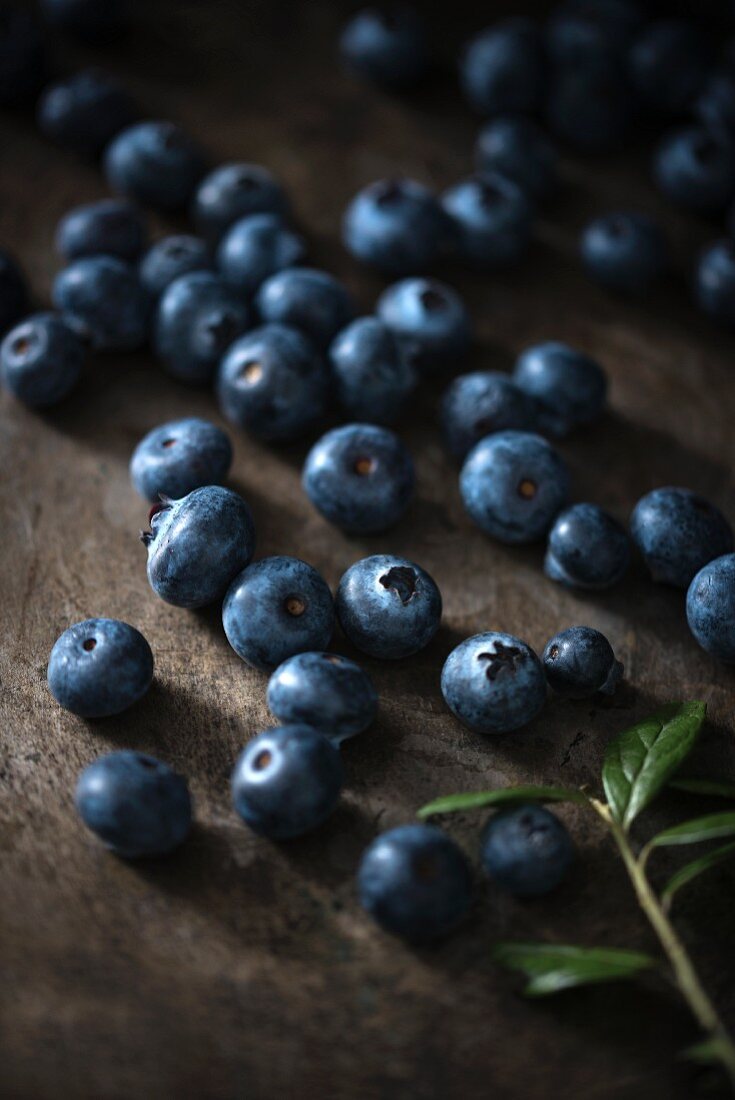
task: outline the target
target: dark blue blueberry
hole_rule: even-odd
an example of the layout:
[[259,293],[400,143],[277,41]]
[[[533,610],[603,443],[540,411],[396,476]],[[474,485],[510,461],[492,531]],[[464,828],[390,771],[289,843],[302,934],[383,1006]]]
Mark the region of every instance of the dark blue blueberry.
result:
[[667,135],[659,146],[654,156],[653,173],[656,184],[667,198],[678,205],[701,214],[718,214],[723,212],[735,195],[735,148],[700,127],[689,127]]
[[190,832],[192,821],[192,806],[186,780],[167,765],[151,756],[128,750],[110,753],[97,759],[81,773],[76,787],[75,805],[84,823],[116,854],[125,858],[138,858],[164,855],[179,846]]
[[533,430],[536,422],[536,403],[506,375],[495,371],[479,371],[458,376],[445,391],[441,405],[441,424],[446,444],[453,455],[461,460],[485,436],[504,430]]
[[230,421],[261,439],[274,442],[294,439],[311,429],[323,416],[327,406],[329,378],[326,365],[307,336],[296,329],[283,324],[267,324],[238,339],[228,350],[220,365],[217,381],[217,392],[222,412]]
[[574,848],[567,829],[559,819],[545,807],[530,803],[515,806],[493,816],[483,831],[481,846],[481,859],[484,869],[496,883],[518,898],[530,898],[544,895],[555,889],[567,876],[575,856]]
[[639,5],[633,0],[569,0],[556,8],[548,24],[546,39],[548,53],[554,62],[572,68],[579,64],[594,65],[599,58],[608,59],[612,56],[621,56],[644,21],[644,15]]
[[46,65],[43,41],[30,8],[11,3],[1,3],[0,8],[0,105],[15,106],[29,100],[37,93],[45,77]]
[[440,626],[442,611],[441,593],[432,577],[418,565],[401,557],[379,554],[356,561],[341,578],[336,597],[336,608],[341,627],[348,638],[357,648],[371,656],[383,659],[401,659],[416,653],[429,644]]
[[607,380],[604,371],[594,359],[562,343],[549,342],[531,346],[519,356],[514,369],[513,378],[517,385],[538,402],[538,423],[540,430],[561,437],[601,416],[605,408],[607,393]]
[[32,408],[41,408],[53,405],[65,398],[74,388],[79,380],[86,355],[85,340],[60,317],[51,313],[32,315],[8,333],[0,348],[0,372],[3,384],[17,399]]
[[29,295],[25,278],[15,258],[6,249],[0,249],[0,337],[29,311]]
[[357,259],[390,274],[399,275],[422,272],[434,264],[450,240],[451,226],[434,194],[424,185],[413,180],[401,178],[380,180],[370,184],[357,193],[347,208],[343,221],[343,240],[348,252]]
[[378,706],[378,696],[367,673],[356,663],[342,656],[325,652],[304,652],[288,658],[271,675],[267,690],[267,704],[272,714],[283,724],[304,724],[317,729],[336,744],[362,732],[374,721]]
[[358,534],[369,534],[386,530],[400,520],[413,498],[415,487],[415,471],[410,453],[400,438],[387,428],[368,424],[349,424],[328,432],[312,447],[305,461],[302,478],[303,488],[314,507],[330,522],[347,532]]
[[576,699],[588,698],[598,692],[609,695],[613,694],[623,674],[623,664],[616,659],[611,645],[603,634],[589,626],[574,626],[555,635],[546,645],[542,658],[548,684],[556,693]]
[[362,78],[388,88],[406,87],[416,83],[426,72],[429,61],[429,49],[423,19],[412,6],[397,4],[387,9],[367,8],[360,11],[349,20],[342,33],[339,44],[340,56],[347,67]]
[[441,690],[447,706],[464,725],[475,732],[486,734],[505,734],[528,724],[541,712],[546,698],[546,683],[542,665],[536,653],[524,642],[512,635],[499,632],[487,632],[466,639],[450,653],[442,669]]
[[735,140],[735,75],[732,71],[714,69],[704,85],[693,107],[693,114],[706,130],[716,135],[717,139],[723,142],[732,144]]
[[305,243],[302,237],[284,224],[282,218],[276,214],[263,213],[250,215],[237,221],[228,229],[217,250],[217,264],[224,279],[231,285],[246,295],[253,295],[267,278],[285,269],[296,265],[303,261],[306,251]]
[[707,500],[688,489],[675,487],[664,487],[652,491],[641,498],[635,506],[630,523],[632,537],[642,555],[654,581],[682,588],[687,588],[695,574],[712,559],[728,553],[733,549],[733,531],[727,520],[718,508]]
[[513,181],[536,200],[541,201],[554,192],[557,182],[557,153],[554,145],[537,123],[523,115],[515,116],[510,115],[496,118],[483,127],[478,137],[475,148],[475,161],[478,172],[484,174],[499,175]]
[[553,72],[545,108],[546,121],[555,137],[582,153],[597,153],[619,148],[635,116],[635,108],[633,98],[625,80],[622,64],[617,59],[603,55],[594,63],[557,66]]
[[256,214],[274,214],[283,217],[288,214],[288,203],[283,189],[268,170],[258,165],[246,163],[229,163],[217,167],[202,180],[196,192],[193,207],[193,218],[198,231],[209,240],[218,241],[237,222],[246,217]]
[[396,420],[404,409],[417,384],[417,375],[414,367],[393,333],[384,322],[375,317],[362,317],[353,322],[338,335],[330,349],[330,361],[340,403],[346,413],[359,421],[389,424]]
[[111,75],[92,69],[82,71],[45,88],[38,102],[37,113],[38,126],[42,133],[62,146],[84,155],[97,156],[118,133],[133,122],[138,115],[137,105],[130,95]]
[[99,350],[125,351],[141,347],[148,336],[149,312],[149,300],[140,283],[136,270],[124,261],[111,256],[92,256],[77,260],[59,273],[54,280],[52,295],[54,306],[90,340],[93,347]]
[[694,295],[699,308],[719,323],[727,327],[735,328],[735,242],[728,237],[715,242],[705,249],[698,258],[694,281]]
[[164,212],[179,210],[186,207],[206,167],[205,157],[196,143],[176,124],[165,121],[149,121],[135,124],[121,131],[107,147],[104,158],[107,181],[113,190],[129,198]]
[[480,113],[492,115],[517,112],[532,113],[540,106],[546,85],[545,63],[541,36],[533,21],[520,18],[499,23],[482,31],[465,45],[460,65],[460,81],[465,95],[472,107]]
[[511,544],[531,542],[544,536],[569,496],[569,474],[563,459],[545,439],[533,433],[508,430],[485,437],[469,452],[460,474],[460,490],[463,502],[470,516],[481,529],[500,541]]
[[668,258],[665,238],[659,225],[647,215],[636,212],[613,212],[595,219],[586,226],[581,239],[581,254],[584,265],[591,277],[610,290],[633,296],[644,296],[662,275],[666,268]]
[[467,354],[471,339],[471,323],[463,300],[453,288],[437,280],[421,278],[408,278],[389,286],[380,296],[376,305],[376,312],[379,318],[397,337],[410,363],[420,371],[428,372],[452,367]]
[[162,360],[166,371],[180,381],[197,384],[209,382],[223,355],[237,337],[248,329],[252,314],[246,302],[216,274],[206,271],[195,271],[179,277],[167,287],[160,298],[155,319],[153,338],[155,352]]
[[533,220],[533,209],[521,187],[512,180],[497,173],[488,173],[459,182],[442,195],[442,205],[454,225],[456,246],[461,257],[477,266],[490,269],[509,265],[518,261],[528,248]]
[[307,334],[319,348],[326,349],[334,337],[354,316],[354,303],[349,293],[341,281],[327,272],[310,268],[294,267],[275,273],[261,285],[256,298],[256,305],[264,322],[285,324],[301,330]]
[[357,881],[360,904],[384,930],[413,943],[423,943],[445,936],[459,924],[469,911],[472,897],[472,880],[469,864],[461,850],[451,838],[438,828],[426,825],[407,825],[382,833],[363,853],[358,872]]
[[256,669],[270,671],[294,654],[326,648],[331,639],[334,627],[334,604],[329,587],[316,569],[298,558],[283,556],[273,556],[254,562],[233,579],[225,597],[222,613],[224,630],[230,644],[241,659]]
[[227,476],[232,460],[232,446],[226,434],[214,424],[200,418],[192,417],[165,423],[151,430],[134,449],[130,464],[130,473],[133,484],[139,494],[152,502],[158,501],[161,496],[178,499],[203,486],[221,484]]
[[148,551],[147,574],[152,588],[160,598],[173,605],[188,608],[202,607],[222,599],[230,583],[251,561],[255,545],[255,529],[249,506],[236,492],[219,486],[207,486],[196,489],[180,500],[165,500],[151,510],[149,522],[151,530],[140,535]]
[[200,238],[188,235],[175,235],[163,238],[154,244],[143,257],[139,266],[139,275],[141,283],[152,299],[157,299],[173,281],[184,275],[197,271],[212,271],[214,266],[210,252],[205,242]]
[[150,646],[141,633],[126,623],[114,619],[96,618],[74,624],[58,638],[51,652],[47,673],[49,690],[60,705],[75,714],[85,718],[101,718],[119,714],[134,704],[149,690],[153,677],[154,663]]
[[544,570],[548,577],[568,587],[587,589],[605,589],[617,583],[627,571],[630,561],[630,545],[626,531],[620,523],[597,505],[589,503],[579,503],[558,514],[549,534]]
[[235,810],[254,832],[273,839],[280,840],[297,837],[320,826],[336,808],[343,781],[343,772],[339,751],[324,735],[308,726],[295,724],[280,727],[260,733],[245,748],[236,763],[232,778],[232,794]]
[[635,93],[644,106],[659,114],[678,115],[687,110],[702,87],[711,66],[711,51],[708,43],[696,25],[686,19],[664,18],[646,24],[631,44],[628,57],[628,74]]
[[128,13],[128,3],[124,0],[53,0],[41,0],[41,8],[44,19],[52,28],[64,31],[86,44],[93,45],[107,44],[116,40],[127,29]]
[[707,653],[726,663],[735,664],[735,554],[728,553],[709,562],[693,578],[687,592],[686,611],[689,627],[696,641]]
[[55,243],[57,250],[67,262],[87,256],[109,255],[131,262],[137,260],[147,243],[147,229],[141,213],[135,205],[126,200],[106,199],[72,208],[57,224]]

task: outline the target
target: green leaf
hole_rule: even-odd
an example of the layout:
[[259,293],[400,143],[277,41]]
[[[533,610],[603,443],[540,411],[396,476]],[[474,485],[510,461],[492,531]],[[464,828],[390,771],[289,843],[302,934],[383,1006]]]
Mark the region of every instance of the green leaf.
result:
[[661,894],[662,903],[667,909],[671,905],[674,895],[684,886],[707,870],[735,854],[735,841],[710,851],[698,859],[686,864],[675,873],[668,882]]
[[499,943],[493,950],[493,957],[499,964],[523,973],[530,979],[523,992],[529,996],[544,996],[577,986],[630,978],[657,965],[655,960],[647,955],[626,950],[526,943]]
[[731,836],[735,836],[735,811],[729,811],[700,817],[683,823],[665,830],[654,836],[647,846],[649,848],[697,843],[703,841]]
[[459,812],[521,801],[552,802],[571,802],[584,803],[588,800],[580,790],[543,786],[518,786],[486,791],[467,792],[441,797],[421,807],[417,812],[417,817],[424,818],[437,814]]
[[735,783],[696,779],[674,779],[668,785],[673,788],[690,793],[735,800]]
[[687,1048],[680,1053],[680,1057],[701,1064],[714,1064],[723,1063],[727,1064],[729,1052],[727,1041],[717,1038],[709,1038]]
[[671,705],[619,735],[608,747],[603,765],[602,778],[606,796],[614,818],[627,829],[635,818],[653,799],[670,778],[694,746],[706,714],[706,703],[693,701]]

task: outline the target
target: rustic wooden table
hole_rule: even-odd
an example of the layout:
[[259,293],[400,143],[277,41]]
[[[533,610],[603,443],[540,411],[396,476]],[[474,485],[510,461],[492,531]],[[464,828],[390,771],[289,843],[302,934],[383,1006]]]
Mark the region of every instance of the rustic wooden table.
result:
[[[234,757],[253,732],[269,724],[263,678],[240,663],[222,634],[218,610],[190,614],[158,602],[148,588],[138,532],[147,511],[128,483],[127,462],[140,435],[164,420],[192,413],[220,420],[210,393],[180,388],[142,353],[93,361],[75,397],[41,417],[2,397],[1,649],[0,874],[0,1093],[11,1098],[189,1097],[496,1098],[588,1097],[664,1100],[720,1093],[720,1082],[676,1062],[677,1051],[696,1037],[686,1011],[662,984],[591,989],[539,1004],[518,997],[518,982],[489,961],[492,942],[509,937],[653,948],[609,843],[587,816],[563,809],[581,853],[571,882],[546,901],[521,905],[482,884],[469,925],[440,947],[415,952],[384,935],[357,909],[352,881],[360,852],[379,830],[410,820],[417,806],[443,792],[523,781],[595,785],[608,737],[667,699],[696,696],[708,700],[711,720],[691,772],[733,776],[733,673],[709,660],[688,636],[681,594],[651,585],[638,565],[610,595],[568,593],[542,577],[542,547],[509,550],[474,530],[460,507],[455,469],[442,451],[435,424],[436,386],[421,393],[401,429],[418,462],[419,498],[397,530],[364,541],[345,537],[323,523],[300,492],[299,469],[306,447],[270,450],[239,434],[231,484],[254,506],[261,554],[294,553],[317,565],[333,586],[352,561],[377,550],[409,555],[433,573],[445,596],[445,622],[435,642],[416,658],[396,664],[365,661],[381,695],[381,716],[373,729],[343,749],[348,781],[342,806],[324,829],[280,847],[251,836],[230,809],[228,779]],[[604,422],[564,444],[578,499],[594,499],[624,518],[642,492],[668,482],[700,489],[735,518],[735,346],[691,308],[685,282],[693,249],[718,231],[670,211],[652,191],[645,144],[624,158],[564,159],[561,197],[542,218],[532,253],[518,272],[491,278],[438,270],[465,293],[478,332],[471,367],[507,368],[523,345],[549,338],[566,340],[599,357],[612,378],[611,411]],[[333,55],[340,10],[336,4],[169,4],[149,0],[134,36],[106,57],[155,115],[179,119],[220,159],[262,161],[286,182],[315,259],[343,276],[368,313],[382,283],[347,258],[339,243],[340,212],[359,185],[402,172],[442,187],[469,171],[476,127],[449,76],[402,100],[384,96],[341,75]],[[439,690],[440,664],[459,638],[489,628],[512,631],[540,649],[552,632],[586,622],[606,632],[626,666],[627,682],[611,704],[554,702],[523,733],[492,741],[469,733],[446,712]],[[166,861],[134,865],[112,858],[81,825],[71,804],[75,776],[97,754],[126,745],[151,751],[190,777],[198,822],[189,843]],[[55,222],[69,206],[106,193],[98,171],[43,143],[28,116],[0,117],[0,242],[19,253],[43,302],[57,264],[52,244]],[[45,669],[52,642],[69,623],[93,615],[121,617],[142,629],[156,653],[156,681],[146,700],[118,719],[86,723],[59,709],[46,689]],[[578,229],[593,212],[629,204],[660,214],[671,234],[680,274],[646,308],[616,302],[585,280],[575,256]],[[735,1024],[731,869],[722,868],[681,899],[677,921],[725,1018]],[[478,19],[461,11],[441,38],[448,54]],[[448,825],[474,857],[479,821],[468,815]],[[661,818],[701,807],[683,795],[663,806]],[[88,62],[89,54],[58,45],[65,67]]]

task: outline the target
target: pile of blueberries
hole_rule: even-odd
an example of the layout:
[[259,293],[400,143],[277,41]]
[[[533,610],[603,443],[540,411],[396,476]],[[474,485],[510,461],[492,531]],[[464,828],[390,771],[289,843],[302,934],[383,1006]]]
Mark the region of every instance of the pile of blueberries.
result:
[[[675,20],[647,21],[629,0],[577,0],[560,8],[544,30],[522,19],[489,28],[468,44],[461,61],[461,83],[472,106],[492,117],[477,141],[478,174],[437,198],[423,185],[403,179],[377,181],[356,195],[344,215],[344,243],[354,256],[399,279],[381,293],[372,316],[359,317],[348,290],[330,273],[303,266],[307,243],[291,224],[288,197],[265,167],[236,163],[209,169],[204,151],[175,123],[143,121],[126,91],[103,73],[88,70],[44,89],[38,102],[39,127],[60,144],[100,159],[114,197],[73,209],[60,221],[55,244],[66,264],[53,283],[54,311],[30,315],[24,278],[8,255],[0,272],[0,374],[4,387],[32,409],[52,406],[73,391],[89,351],[132,351],[150,342],[165,371],[182,383],[213,384],[225,419],[263,441],[279,444],[317,431],[335,403],[348,421],[318,437],[304,461],[302,488],[326,522],[361,536],[390,529],[405,514],[415,492],[411,453],[392,428],[421,378],[459,367],[471,346],[471,319],[458,292],[424,272],[450,252],[490,270],[519,259],[529,241],[534,207],[555,187],[556,150],[536,120],[543,111],[554,136],[584,151],[620,142],[637,110],[664,117],[694,114],[699,129],[678,131],[657,153],[657,179],[681,203],[714,212],[735,196],[735,84],[726,55],[713,71],[710,46],[696,28]],[[165,602],[187,609],[221,603],[224,633],[236,654],[251,667],[268,672],[267,705],[280,725],[251,739],[235,766],[231,782],[235,810],[254,832],[282,841],[321,825],[337,804],[343,781],[339,744],[371,726],[379,702],[369,677],[358,664],[329,650],[336,622],[358,651],[386,661],[408,658],[427,646],[440,626],[443,599],[433,578],[415,562],[391,554],[371,555],[349,566],[334,597],[316,569],[293,556],[254,557],[256,533],[248,503],[224,485],[233,458],[230,438],[208,420],[188,418],[155,427],[136,447],[129,467],[134,488],[152,504],[145,542],[149,585]],[[490,537],[511,546],[546,539],[545,574],[569,588],[604,590],[621,580],[631,561],[631,535],[655,581],[687,590],[687,621],[700,646],[723,661],[735,662],[735,559],[732,529],[717,507],[686,488],[660,487],[637,502],[628,531],[594,502],[570,503],[570,474],[553,442],[604,414],[608,379],[596,360],[564,344],[549,342],[523,350],[511,375],[484,370],[455,376],[441,399],[441,427],[448,452],[460,464],[459,489],[467,514]],[[466,639],[448,655],[440,680],[446,705],[468,729],[490,736],[516,731],[539,715],[549,690],[573,699],[614,692],[623,670],[605,636],[588,626],[574,626],[550,639],[541,658],[519,637],[492,631]],[[445,832],[414,824],[382,834],[365,852],[358,875],[361,902],[382,926],[413,941],[430,939],[451,929],[470,904],[471,876],[466,858]],[[84,821],[117,854],[131,858],[165,854],[186,839],[193,811],[186,781],[151,756],[122,750],[99,758],[79,778],[75,802]],[[49,689],[62,706],[86,719],[122,713],[144,695],[154,678],[153,654],[144,636],[124,622],[97,618],[72,625],[54,644],[48,667]],[[542,806],[522,805],[495,815],[482,836],[482,863],[495,880],[521,898],[547,892],[562,880],[573,860],[573,846],[564,825]],[[343,60],[364,78],[395,89],[423,78],[430,62],[423,23],[411,8],[390,15],[366,9],[348,24],[340,41]],[[604,284],[629,294],[643,293],[663,270],[665,249],[656,226],[639,214],[614,214],[594,223],[583,235],[584,262]],[[37,91],[40,39],[27,14],[10,9],[0,27],[0,54],[28,64],[26,87]],[[699,283],[703,305],[718,299],[715,315],[735,321],[735,250],[715,245],[728,264],[703,259]],[[149,244],[143,206],[165,213],[188,211],[197,235],[174,235]],[[84,24],[82,0],[45,0],[55,19],[72,8]],[[1,74],[0,101],[10,102]]]

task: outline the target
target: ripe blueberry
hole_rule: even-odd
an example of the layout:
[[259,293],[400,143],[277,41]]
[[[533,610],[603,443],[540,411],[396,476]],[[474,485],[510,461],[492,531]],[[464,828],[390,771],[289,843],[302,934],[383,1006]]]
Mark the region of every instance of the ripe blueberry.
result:
[[75,261],[57,275],[53,285],[52,296],[55,307],[60,310],[67,320],[87,337],[96,350],[122,351],[135,350],[143,345],[148,334],[149,300],[141,285],[136,271],[132,266],[112,256],[89,256]]
[[352,256],[389,274],[402,275],[423,272],[438,259],[449,239],[451,226],[434,194],[424,185],[413,180],[400,178],[381,180],[371,183],[356,194],[344,214],[342,234],[345,247]]
[[32,408],[41,408],[53,405],[65,398],[74,388],[79,380],[87,352],[84,339],[57,314],[46,313],[33,315],[10,331],[0,347],[0,376],[5,387],[20,401]]
[[460,460],[485,436],[504,430],[533,430],[536,422],[536,403],[506,375],[493,371],[478,372],[458,376],[446,390],[441,402],[441,424],[446,444],[453,455]]
[[178,499],[203,486],[221,484],[227,476],[232,460],[232,446],[226,434],[214,424],[200,418],[193,417],[165,423],[153,429],[139,443],[133,453],[130,464],[131,481],[139,494],[152,502],[158,501],[161,496]]
[[104,159],[105,174],[110,187],[118,193],[163,212],[179,210],[186,206],[205,170],[206,164],[202,151],[179,126],[167,121],[147,121],[134,124],[121,131],[106,148]]
[[731,664],[735,663],[735,554],[728,553],[709,562],[694,577],[688,589],[686,603],[686,610],[688,625],[696,641],[708,653],[721,661]]
[[498,632],[487,632],[466,639],[449,654],[441,673],[441,690],[448,707],[464,725],[475,732],[494,735],[508,733],[528,724],[540,713],[546,699],[546,683],[542,665],[537,655],[526,643],[511,635]]
[[319,348],[326,349],[334,337],[354,317],[354,303],[344,285],[335,277],[321,270],[299,267],[292,267],[274,274],[261,285],[256,298],[256,305],[263,321],[288,325],[299,329],[312,339]]
[[596,361],[563,343],[547,342],[527,348],[517,360],[513,375],[515,383],[538,402],[538,422],[540,430],[559,437],[598,418],[604,410],[607,396],[607,380],[604,372]]
[[588,626],[574,626],[555,635],[547,644],[542,655],[542,659],[547,680],[555,693],[577,699],[587,698],[598,692],[608,695],[613,694],[623,674],[623,664],[616,660],[611,644],[602,633]]
[[300,653],[285,660],[271,675],[267,690],[267,704],[272,714],[282,724],[304,724],[317,729],[336,744],[362,732],[374,721],[378,706],[378,697],[369,676],[358,664],[342,656],[322,651]]
[[156,354],[160,357],[167,372],[180,381],[196,384],[209,382],[223,355],[236,338],[249,328],[251,317],[250,310],[244,300],[217,275],[208,271],[193,271],[174,280],[161,295],[155,317],[153,339]]
[[410,364],[420,372],[430,372],[451,367],[467,354],[471,338],[471,325],[465,304],[455,289],[435,279],[409,278],[400,281],[386,288],[378,299],[376,310],[378,317],[396,336]]
[[100,718],[119,714],[134,704],[148,691],[153,677],[154,662],[149,644],[140,632],[127,624],[117,620],[100,618],[86,620],[69,627],[56,641],[50,655],[47,677],[50,691],[60,705],[83,718]]
[[383,321],[375,317],[361,317],[343,329],[331,345],[329,353],[332,372],[341,406],[349,416],[362,422],[389,424],[396,420],[404,409],[417,384],[417,375],[412,363],[394,334]]
[[569,507],[558,515],[550,531],[544,566],[545,575],[567,587],[587,589],[605,589],[617,583],[626,572],[630,561],[630,545],[626,531],[620,523],[596,504],[580,503]]
[[729,553],[733,547],[733,530],[718,508],[699,495],[685,488],[664,487],[652,491],[641,498],[635,506],[630,523],[632,537],[642,555],[654,581],[682,588],[688,587],[695,574],[712,559]]
[[484,869],[496,883],[518,898],[529,898],[544,895],[556,888],[566,878],[574,859],[574,848],[568,832],[562,822],[546,808],[535,804],[523,804],[501,812],[491,818],[483,833],[481,845],[481,858]]

